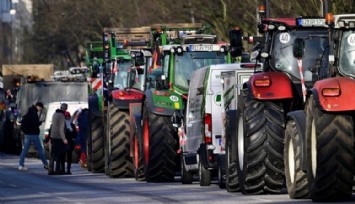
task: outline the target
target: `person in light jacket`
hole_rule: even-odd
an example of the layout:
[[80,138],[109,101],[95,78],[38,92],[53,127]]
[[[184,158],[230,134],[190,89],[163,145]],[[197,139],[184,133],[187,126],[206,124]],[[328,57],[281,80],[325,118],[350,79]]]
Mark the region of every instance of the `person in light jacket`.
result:
[[[53,115],[52,119],[52,123],[50,132],[51,144],[52,145],[51,149],[49,167],[48,174],[50,175],[61,174],[65,174],[64,170],[59,168],[63,158],[64,153],[65,155],[65,145],[69,143],[68,142],[65,136],[65,118],[64,114],[67,109],[68,109],[68,105],[66,103],[62,103],[59,110],[58,108]],[[54,162],[56,162],[56,167],[54,172],[54,170]]]

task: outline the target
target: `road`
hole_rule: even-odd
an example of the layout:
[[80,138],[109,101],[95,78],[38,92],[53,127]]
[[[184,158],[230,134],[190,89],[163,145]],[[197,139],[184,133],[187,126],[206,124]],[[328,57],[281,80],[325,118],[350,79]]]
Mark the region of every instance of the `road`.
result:
[[78,203],[137,203],[195,203],[254,203],[311,203],[311,200],[291,200],[286,193],[279,195],[269,195],[247,196],[237,193],[229,193],[224,189],[220,189],[215,183],[208,187],[200,187],[197,181],[190,185],[182,185],[176,177],[177,182],[167,183],[155,183],[137,182],[133,178],[117,179],[108,178],[105,174],[94,174],[82,168],[77,164],[73,164],[72,175],[62,175],[48,176],[46,171],[40,161],[34,158],[26,158],[25,165],[29,168],[28,171],[18,171],[18,156],[0,153],[0,203]]

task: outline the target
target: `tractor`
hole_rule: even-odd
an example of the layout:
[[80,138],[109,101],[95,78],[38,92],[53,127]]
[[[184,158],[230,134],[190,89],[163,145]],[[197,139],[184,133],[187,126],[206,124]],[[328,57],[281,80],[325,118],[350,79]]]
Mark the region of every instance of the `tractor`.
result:
[[[352,94],[355,87],[355,82],[354,78],[355,74],[354,54],[355,46],[355,14],[351,14],[333,15],[329,12],[324,20],[329,27],[329,45],[330,49],[329,53],[325,53],[323,57],[329,59],[329,70],[326,77],[316,82],[312,88],[307,91],[306,104],[303,110],[295,111],[289,113],[286,127],[284,152],[286,175],[286,182],[288,189],[289,196],[293,199],[301,199],[310,198],[314,201],[323,202],[351,200],[354,185],[355,165],[355,145],[354,124],[355,102]],[[304,45],[300,44],[298,55],[301,57],[305,55],[302,51]]]
[[[320,78],[325,77],[326,72],[319,69],[319,64],[324,64],[324,54],[329,51],[328,38],[328,31],[323,18],[307,18],[303,17],[293,18],[272,18],[262,16],[261,20],[257,27],[264,37],[264,42],[255,46],[256,56],[263,64],[263,70],[254,74],[243,85],[241,93],[238,97],[238,105],[236,115],[232,115],[234,124],[225,124],[234,130],[226,140],[226,154],[231,156],[226,163],[226,182],[228,191],[236,191],[241,190],[243,194],[281,193],[284,183],[285,174],[283,156],[284,142],[284,132],[286,124],[286,113],[295,110],[301,110],[304,106],[306,91],[313,86],[314,82]],[[304,55],[297,55],[302,44]]]

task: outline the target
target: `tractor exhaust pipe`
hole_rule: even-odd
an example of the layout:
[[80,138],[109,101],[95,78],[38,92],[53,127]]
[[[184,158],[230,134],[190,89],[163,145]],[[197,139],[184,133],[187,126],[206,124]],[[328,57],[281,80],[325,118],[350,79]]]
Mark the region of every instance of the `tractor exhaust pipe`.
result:
[[320,0],[321,2],[321,10],[322,14],[321,12],[321,17],[325,17],[325,16],[329,11],[329,0]]
[[265,12],[265,16],[266,18],[270,18],[270,11],[269,0],[264,0]]

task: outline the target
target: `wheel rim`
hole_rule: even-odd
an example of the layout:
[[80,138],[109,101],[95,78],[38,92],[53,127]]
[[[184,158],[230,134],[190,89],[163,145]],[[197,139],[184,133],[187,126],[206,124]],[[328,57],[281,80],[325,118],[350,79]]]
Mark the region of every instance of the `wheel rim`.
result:
[[238,122],[238,157],[239,165],[240,169],[243,169],[244,161],[244,134],[243,119],[241,113]]
[[312,118],[311,135],[311,159],[312,171],[313,177],[315,177],[317,168],[317,146],[316,141],[317,143],[316,135],[315,124],[313,119]]
[[137,137],[135,135],[134,144],[134,164],[136,169],[138,169],[138,167],[139,153],[138,148],[139,148],[138,145]]
[[294,154],[293,143],[291,138],[289,143],[288,150],[288,163],[290,178],[291,183],[294,183],[295,169],[295,165]]
[[149,133],[148,120],[146,117],[144,120],[144,131],[143,135],[144,139],[144,154],[145,164],[148,165],[149,157]]

